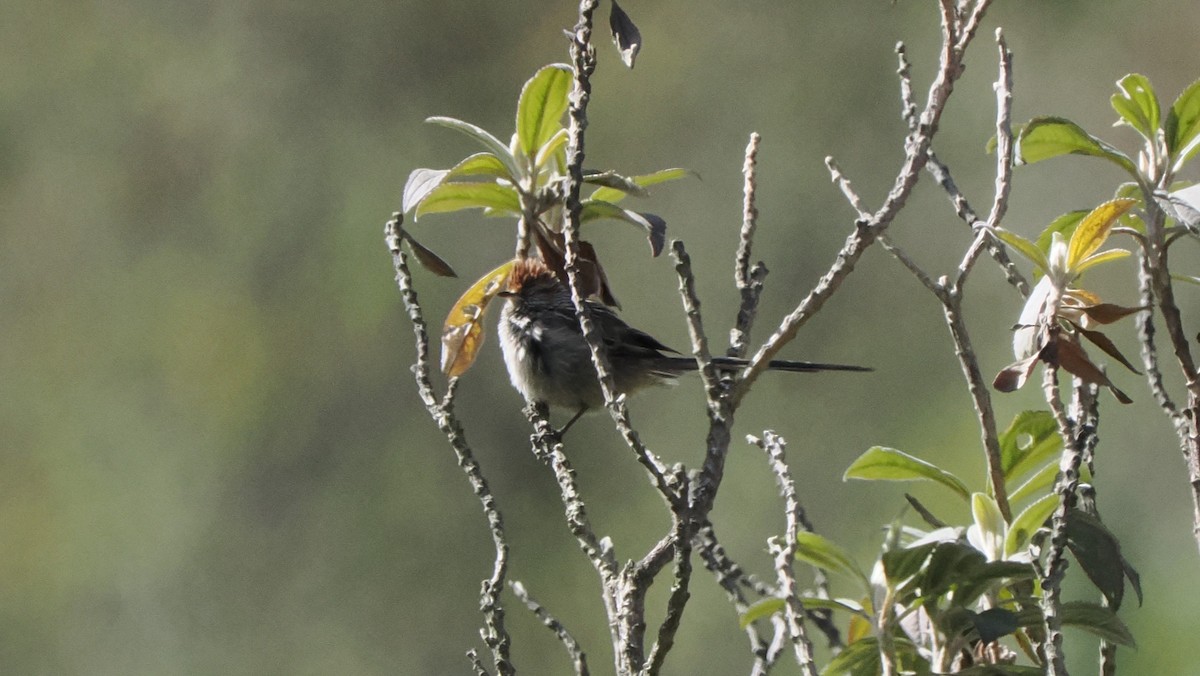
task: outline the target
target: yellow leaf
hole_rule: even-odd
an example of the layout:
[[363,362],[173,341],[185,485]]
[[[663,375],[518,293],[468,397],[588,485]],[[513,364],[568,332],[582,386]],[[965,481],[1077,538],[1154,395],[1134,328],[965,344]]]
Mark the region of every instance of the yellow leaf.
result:
[[1070,240],[1067,263],[1069,269],[1074,270],[1077,265],[1093,253],[1104,243],[1117,219],[1124,214],[1136,204],[1136,200],[1128,198],[1119,198],[1101,204],[1084,217],[1075,230]]
[[502,290],[516,259],[505,263],[483,276],[462,295],[451,309],[444,324],[441,340],[442,344],[441,369],[449,377],[458,377],[467,371],[473,363],[484,340],[484,311],[488,303]]
[[871,636],[873,632],[873,626],[870,620],[868,620],[856,614],[850,617],[846,641],[847,645],[854,643],[854,642]]

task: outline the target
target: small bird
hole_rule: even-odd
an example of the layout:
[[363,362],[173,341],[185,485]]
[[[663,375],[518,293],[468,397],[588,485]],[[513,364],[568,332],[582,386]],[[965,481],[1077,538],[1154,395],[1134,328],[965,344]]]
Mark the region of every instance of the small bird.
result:
[[[498,334],[511,383],[528,400],[577,410],[576,415],[559,431],[564,433],[585,411],[603,406],[604,399],[588,346],[581,331],[569,290],[545,264],[535,259],[524,259],[515,265],[505,290],[497,294],[507,300],[501,313]],[[605,305],[587,299],[593,320],[603,340],[617,391],[629,394],[651,385],[672,383],[681,373],[698,370],[696,360],[679,354],[650,335],[627,324]],[[769,363],[769,369],[798,372],[838,371],[869,371],[873,369],[858,366],[777,360]],[[744,359],[713,357],[716,368],[728,371],[741,369],[749,363]]]

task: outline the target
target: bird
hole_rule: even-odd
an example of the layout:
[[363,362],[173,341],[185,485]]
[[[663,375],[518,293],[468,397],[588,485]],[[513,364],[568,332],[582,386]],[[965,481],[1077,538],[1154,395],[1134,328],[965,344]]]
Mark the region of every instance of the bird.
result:
[[[512,385],[527,401],[576,410],[575,416],[558,432],[563,433],[586,412],[604,406],[604,398],[589,348],[581,330],[569,289],[548,266],[538,259],[526,258],[516,262],[503,290],[498,293],[506,302],[501,312],[498,331],[502,353]],[[595,300],[586,299],[591,316],[604,344],[617,392],[630,394],[653,385],[672,384],[682,373],[698,370],[696,359],[682,355],[647,333],[629,325],[607,306]],[[775,360],[769,363],[768,369],[797,372],[842,371],[866,372],[873,369],[854,365]],[[713,357],[713,364],[721,371],[733,371],[746,367],[748,360],[728,357]]]

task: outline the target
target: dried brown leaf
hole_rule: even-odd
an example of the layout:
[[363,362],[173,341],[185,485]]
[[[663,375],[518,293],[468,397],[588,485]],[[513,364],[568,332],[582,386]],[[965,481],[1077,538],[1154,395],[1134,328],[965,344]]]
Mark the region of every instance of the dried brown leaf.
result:
[[406,231],[402,231],[402,237],[406,241],[415,257],[423,267],[438,276],[456,278],[457,274],[447,262],[431,250],[421,244]]
[[1133,403],[1127,395],[1117,388],[1103,371],[1088,358],[1081,345],[1074,340],[1057,340],[1056,361],[1063,369],[1086,382],[1107,387],[1120,402],[1126,404]]
[[516,259],[505,263],[483,276],[462,295],[451,309],[444,324],[441,339],[442,344],[441,369],[450,378],[459,377],[471,367],[484,340],[484,312],[488,303],[503,289]]
[[1040,358],[1040,353],[1012,364],[1000,371],[993,381],[993,387],[1000,392],[1012,392],[1021,388],[1032,373]]
[[1086,329],[1076,326],[1075,328],[1087,339],[1134,373],[1141,375],[1141,372],[1128,360],[1124,356],[1107,336],[1101,332]]
[[1135,307],[1123,306],[1110,303],[1100,303],[1092,305],[1084,306],[1079,308],[1093,320],[1101,324],[1110,324],[1130,315],[1146,309],[1148,309],[1144,306]]

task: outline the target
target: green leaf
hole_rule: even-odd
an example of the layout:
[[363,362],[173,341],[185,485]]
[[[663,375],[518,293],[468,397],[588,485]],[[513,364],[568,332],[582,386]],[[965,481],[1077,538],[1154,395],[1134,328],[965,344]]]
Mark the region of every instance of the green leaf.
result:
[[971,495],[972,514],[975,524],[983,531],[996,534],[1002,534],[1007,528],[1007,524],[994,498],[984,493],[976,492]]
[[895,449],[878,446],[869,449],[853,462],[844,475],[843,479],[882,480],[898,481],[929,480],[946,486],[965,499],[969,499],[970,491],[962,481],[951,473],[941,469],[930,463]]
[[1022,550],[1026,547],[1032,536],[1051,516],[1059,503],[1058,495],[1051,494],[1043,497],[1022,510],[1014,519],[1007,532],[1004,548],[1005,556],[1010,557]]
[[[650,174],[633,176],[629,179],[635,184],[643,188],[663,182],[675,180],[689,176],[699,176],[695,172],[680,168],[671,168],[657,171]],[[591,194],[590,199],[602,202],[616,203],[625,197],[629,193],[621,190],[601,187]]]
[[1006,430],[1000,435],[1001,462],[1006,484],[1041,465],[1046,461],[1060,452],[1062,447],[1062,440],[1058,432],[1057,424],[1049,411],[1039,411],[1027,410],[1018,414]]
[[1033,119],[1025,126],[1017,140],[1016,156],[1018,164],[1029,164],[1066,154],[1077,154],[1103,158],[1115,163],[1136,179],[1138,175],[1136,164],[1131,159],[1112,146],[1089,134],[1075,123],[1064,118],[1054,117],[1039,117]]
[[506,180],[510,182],[515,182],[515,178],[510,174],[502,161],[492,153],[482,152],[467,157],[450,169],[447,178],[484,175]]
[[881,661],[878,640],[873,637],[867,637],[854,642],[845,647],[837,656],[830,660],[821,672],[822,676],[872,676],[881,673]]
[[1003,580],[1011,580],[1032,579],[1035,574],[1032,564],[1015,561],[992,561],[970,566],[959,573],[961,579],[955,592],[954,603],[965,605],[973,604],[978,598],[995,587],[997,583]]
[[1173,158],[1184,159],[1178,154],[1196,139],[1200,137],[1200,79],[1187,87],[1174,102],[1167,115],[1165,130],[1166,141]]
[[446,179],[450,172],[449,170],[439,170],[419,168],[411,172],[403,190],[402,203],[402,213],[408,213],[423,200]]
[[1074,268],[1077,273],[1081,273],[1094,266],[1114,260],[1119,260],[1127,257],[1131,255],[1130,251],[1123,249],[1111,249],[1105,251],[1093,254],[1082,261]]
[[1017,233],[1001,228],[996,228],[992,231],[1003,242],[1016,250],[1032,262],[1044,273],[1048,270],[1049,264],[1045,253],[1035,244]]
[[1197,285],[1200,285],[1200,277],[1195,276],[1173,273],[1169,276],[1174,280]]
[[[990,155],[995,153],[998,149],[998,138],[996,135],[992,135],[985,143],[985,153]],[[1011,132],[1014,139],[1018,137],[1023,130],[1025,125],[1020,124],[1011,126]]]
[[1011,503],[1017,503],[1035,495],[1039,495],[1043,493],[1053,485],[1057,475],[1058,467],[1057,463],[1050,462],[1010,493],[1009,498]]
[[1095,603],[1079,601],[1071,601],[1063,604],[1061,611],[1063,625],[1077,627],[1095,635],[1111,643],[1128,647],[1137,647],[1134,639],[1128,628],[1120,619],[1112,608],[1105,607]]
[[1117,124],[1124,123],[1136,130],[1146,139],[1153,142],[1157,135],[1161,122],[1161,112],[1157,97],[1149,80],[1140,74],[1128,74],[1117,82],[1118,92],[1113,94],[1111,101],[1113,107],[1120,117]]
[[514,188],[497,184],[477,183],[462,183],[452,182],[439,185],[425,197],[417,207],[414,215],[417,219],[426,214],[451,212],[471,208],[486,208],[516,214],[520,213],[519,199]]
[[862,617],[869,618],[869,616],[861,604],[850,599],[841,598],[839,599],[827,599],[809,596],[800,597],[801,602],[806,609],[838,610],[848,612]]
[[487,131],[475,125],[450,117],[435,116],[426,119],[426,122],[456,130],[477,141],[502,162],[510,175],[519,179],[523,175],[509,147]]
[[1046,227],[1038,237],[1036,243],[1037,248],[1044,254],[1048,256],[1053,238],[1053,234],[1057,232],[1063,237],[1064,241],[1069,241],[1071,235],[1080,222],[1089,212],[1081,209],[1068,212],[1059,216]]
[[[821,672],[822,676],[875,676],[881,673],[880,650],[877,638],[870,636],[852,642],[827,664]],[[917,676],[929,676],[932,672],[928,661],[920,655],[915,645],[906,638],[894,637],[893,646],[899,673]]]
[[1073,509],[1068,516],[1067,527],[1068,547],[1087,576],[1106,598],[1113,609],[1119,609],[1124,595],[1125,564],[1118,540],[1098,518],[1079,509]]
[[581,212],[581,223],[604,218],[624,221],[639,226],[646,231],[653,256],[658,256],[662,251],[665,245],[666,222],[662,218],[652,214],[624,209],[614,204],[592,199],[583,200]]
[[767,618],[775,614],[784,612],[786,608],[786,602],[784,599],[775,597],[768,597],[759,600],[753,604],[743,613],[739,617],[739,628],[744,629],[754,622],[758,620]]
[[[539,148],[535,160],[535,167],[539,169],[543,167],[553,158],[560,155],[560,150],[564,148],[569,140],[567,129],[559,129],[554,135]],[[565,165],[565,152],[561,156],[562,165]]]
[[613,171],[604,171],[602,172],[589,172],[584,174],[583,179],[585,183],[604,187],[621,193],[644,197],[649,195],[648,191],[631,178],[623,176]]
[[925,596],[935,598],[942,596],[955,586],[969,579],[968,572],[986,564],[985,556],[970,545],[960,542],[940,542],[935,549],[922,573],[909,587],[919,587]]
[[[760,600],[751,605],[746,612],[739,616],[739,628],[744,629],[752,623],[761,619],[767,618],[777,613],[783,613],[786,609],[786,602],[783,598],[769,597]],[[861,617],[869,617],[861,605],[856,602],[846,599],[826,599],[808,596],[804,596],[799,599],[806,610],[820,609],[846,611]]]
[[522,152],[532,160],[537,152],[562,126],[561,120],[568,107],[568,92],[573,74],[569,66],[562,64],[551,64],[540,69],[523,87],[518,104],[516,126],[519,146]]
[[831,541],[815,533],[809,532],[800,532],[797,537],[796,559],[822,569],[838,572],[858,580],[865,591],[870,592],[870,585],[866,576],[845,550]]
[[956,676],[1041,676],[1045,673],[1042,668],[1024,665],[998,664],[983,664],[974,666],[955,672]]
[[938,542],[928,542],[919,546],[892,550],[886,552],[882,555],[881,560],[887,580],[892,587],[899,587],[902,583],[918,573],[925,564],[930,555],[937,546]]

